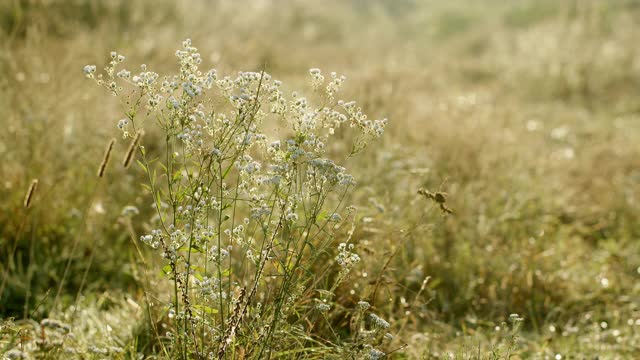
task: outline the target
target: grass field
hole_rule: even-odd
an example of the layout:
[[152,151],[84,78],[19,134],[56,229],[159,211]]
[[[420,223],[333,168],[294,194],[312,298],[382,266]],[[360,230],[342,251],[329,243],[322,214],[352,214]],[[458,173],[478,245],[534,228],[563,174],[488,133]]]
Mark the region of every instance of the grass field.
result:
[[[248,358],[363,359],[640,359],[640,26],[640,2],[633,0],[574,0],[466,1],[406,0],[248,1],[5,0],[0,3],[0,285],[0,353],[8,359],[241,359]],[[269,221],[255,223],[257,235],[244,238],[234,231],[244,221],[248,232],[255,222],[238,195],[266,186],[250,176],[244,143],[230,143],[231,156],[217,168],[174,127],[148,119],[140,143],[131,144],[135,128],[124,138],[117,120],[143,115],[129,111],[138,90],[123,102],[82,73],[86,64],[96,64],[98,74],[109,64],[111,50],[126,56],[126,68],[136,73],[140,63],[161,74],[178,71],[177,51],[188,37],[199,50],[203,67],[235,78],[239,71],[254,72],[247,93],[217,95],[205,104],[215,115],[238,106],[238,122],[247,109],[257,109],[247,122],[264,116],[265,136],[287,138],[301,147],[315,137],[282,121],[263,115],[257,102],[263,82],[273,84],[266,74],[282,81],[283,94],[311,93],[317,67],[328,80],[333,71],[348,78],[335,99],[354,100],[371,119],[389,119],[382,137],[373,136],[369,125],[348,126],[312,152],[333,160],[353,175],[356,185],[307,193],[301,179],[284,177],[294,190],[285,194],[277,185],[266,195]],[[187,235],[200,222],[179,213],[177,205],[218,189],[204,184],[207,179],[219,186],[218,205],[198,219],[212,223],[217,255],[191,245],[178,247],[176,260],[140,241],[168,218]],[[181,132],[188,116],[166,104]],[[217,294],[202,295],[193,289],[212,280]],[[220,259],[224,233],[229,235],[228,263]],[[357,156],[351,156],[352,142],[371,141]],[[111,138],[117,139],[106,162],[103,154]],[[278,161],[302,168],[302,164],[284,155]],[[321,199],[310,211],[305,197]],[[266,163],[267,155],[250,155]],[[317,227],[317,238],[306,240]],[[121,165],[130,156],[132,166]]]

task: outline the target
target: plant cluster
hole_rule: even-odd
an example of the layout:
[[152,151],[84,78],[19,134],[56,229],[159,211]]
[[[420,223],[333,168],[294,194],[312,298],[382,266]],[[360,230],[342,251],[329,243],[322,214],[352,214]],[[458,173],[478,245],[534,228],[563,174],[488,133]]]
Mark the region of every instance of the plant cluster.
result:
[[[235,76],[223,76],[214,69],[201,71],[202,56],[188,39],[175,54],[179,61],[179,73],[162,76],[143,65],[137,74],[120,67],[126,57],[113,51],[104,73],[98,73],[95,65],[84,66],[84,74],[120,98],[125,117],[116,123],[124,138],[131,138],[131,145],[123,163],[126,167],[139,152],[139,163],[149,180],[144,186],[152,198],[156,213],[152,223],[155,228],[140,237],[140,241],[158,252],[163,260],[163,273],[172,281],[173,293],[165,308],[173,326],[165,333],[172,356],[183,358],[221,358],[241,351],[248,357],[264,358],[291,345],[279,342],[285,332],[304,329],[309,318],[330,308],[331,294],[360,260],[353,242],[336,240],[336,232],[346,220],[355,216],[355,207],[345,207],[344,198],[356,183],[343,164],[383,133],[387,120],[370,120],[355,101],[344,101],[336,98],[346,78],[332,72],[327,79],[318,68],[309,71],[313,97],[308,98],[296,92],[287,93],[282,83],[264,71],[239,73]],[[339,131],[347,126],[358,131],[351,147],[338,161],[329,157],[330,146]],[[165,146],[156,153],[147,150],[140,137],[152,125],[161,131]],[[387,322],[373,315],[371,319],[375,328],[389,328]],[[326,345],[332,343],[309,332],[309,340]],[[325,295],[323,299],[316,298],[319,290]],[[367,351],[362,345],[357,351]]]

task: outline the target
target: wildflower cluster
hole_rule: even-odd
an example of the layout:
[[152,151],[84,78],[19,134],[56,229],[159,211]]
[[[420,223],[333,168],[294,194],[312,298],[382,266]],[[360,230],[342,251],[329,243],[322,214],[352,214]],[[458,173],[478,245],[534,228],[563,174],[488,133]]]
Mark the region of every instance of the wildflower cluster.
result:
[[388,331],[391,327],[391,323],[374,313],[370,313],[371,305],[369,302],[362,300],[356,303],[351,320],[351,330],[353,338],[352,347],[360,350],[351,353],[357,353],[357,358],[372,359],[378,359],[385,358],[388,354],[378,349],[387,346],[396,337]]
[[341,268],[340,272],[341,276],[345,275],[354,267],[360,262],[360,258],[354,251],[354,244],[340,243],[338,247],[338,253],[335,259],[337,263]]
[[371,314],[370,316],[371,320],[375,327],[384,329],[388,329],[390,326],[390,324],[385,320],[381,318],[377,315],[375,314]]
[[[78,340],[78,334],[72,331],[72,325],[56,319],[45,318],[38,323],[34,321],[23,322],[19,325],[10,320],[0,323],[0,343],[4,348],[0,353],[3,359],[29,359],[49,357],[62,358],[75,358],[86,351],[104,355],[115,354],[123,354],[125,350],[116,346],[99,347],[95,345],[86,346]],[[94,352],[93,349],[98,349],[102,352]],[[16,338],[20,339],[19,343],[15,343]]]
[[[175,352],[183,357],[198,349],[206,349],[224,339],[216,354],[224,353],[233,342],[239,326],[250,326],[242,317],[258,318],[264,326],[254,332],[262,344],[258,354],[271,346],[278,333],[274,330],[286,323],[287,312],[305,292],[303,270],[319,262],[318,246],[330,245],[336,225],[343,221],[339,213],[344,196],[356,182],[346,169],[324,155],[338,130],[348,124],[359,131],[358,143],[347,156],[352,156],[372,139],[382,135],[387,120],[369,120],[354,101],[335,100],[346,78],[332,73],[328,83],[318,68],[310,71],[314,97],[306,98],[293,91],[288,97],[283,84],[265,72],[240,72],[233,76],[219,74],[215,69],[201,70],[202,57],[189,39],[176,53],[179,65],[178,74],[161,76],[142,65],[138,74],[120,67],[125,57],[114,52],[103,74],[96,74],[96,65],[86,65],[85,74],[122,100],[125,118],[118,120],[117,125],[125,138],[136,136],[132,142],[148,179],[147,189],[152,196],[156,212],[154,230],[139,237],[142,242],[159,251],[166,262],[164,271],[174,283],[174,292],[169,309],[175,320],[175,328],[171,335],[175,342]],[[139,134],[149,122],[156,123],[165,135],[163,153],[149,153],[139,142]],[[336,259],[344,274],[360,262],[351,245],[340,244]],[[327,311],[329,304],[319,304],[316,310]],[[127,207],[126,216],[137,215],[136,211]],[[234,292],[244,294],[234,303]],[[287,125],[278,131],[271,129],[282,124]],[[162,162],[157,168],[152,158]]]

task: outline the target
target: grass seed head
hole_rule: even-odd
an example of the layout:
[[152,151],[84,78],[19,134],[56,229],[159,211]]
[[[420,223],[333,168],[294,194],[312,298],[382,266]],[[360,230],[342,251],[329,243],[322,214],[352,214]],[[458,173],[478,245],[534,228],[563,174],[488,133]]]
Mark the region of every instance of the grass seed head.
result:
[[107,166],[110,159],[111,153],[116,140],[115,138],[112,138],[109,142],[105,151],[104,155],[98,170],[97,176],[101,178],[104,174]]
[[131,142],[123,161],[123,167],[128,168],[133,160],[135,151],[138,146],[140,139],[142,135],[142,131],[138,131]]
[[25,196],[23,204],[25,208],[29,208],[32,202],[34,194],[37,189],[38,181],[38,179],[33,179]]

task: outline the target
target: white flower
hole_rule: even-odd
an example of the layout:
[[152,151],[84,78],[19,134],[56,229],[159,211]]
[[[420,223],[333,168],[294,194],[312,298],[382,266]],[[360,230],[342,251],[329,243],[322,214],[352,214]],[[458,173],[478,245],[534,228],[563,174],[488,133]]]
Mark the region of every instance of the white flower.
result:
[[369,354],[369,358],[373,360],[376,360],[381,359],[387,355],[383,352],[373,348],[371,348]]
[[132,205],[128,205],[124,207],[121,214],[125,217],[129,217],[134,216],[139,214],[139,212],[138,208]]
[[370,314],[370,317],[373,323],[376,327],[379,327],[384,329],[388,329],[390,326],[389,322],[381,318],[375,314]]
[[365,311],[370,308],[370,304],[368,302],[364,301],[359,301],[357,304],[358,309],[361,311]]
[[131,76],[131,72],[124,69],[121,69],[116,75],[121,78],[125,79],[129,79]]
[[47,319],[45,319],[41,320],[40,325],[45,328],[49,328],[63,333],[69,333],[71,330],[71,326],[58,320],[45,318]]
[[356,254],[352,252],[354,245],[352,244],[341,243],[338,247],[338,254],[335,259],[338,265],[342,267],[342,272],[347,273],[357,264],[360,262],[360,257]]
[[94,75],[93,75],[96,71],[96,66],[94,65],[85,65],[83,69],[84,72],[87,77],[92,78],[93,78]]
[[329,216],[329,221],[334,222],[338,222],[342,221],[342,217],[338,213],[334,213]]
[[9,360],[30,359],[29,355],[28,354],[17,349],[13,349],[8,351],[4,354],[4,358]]

